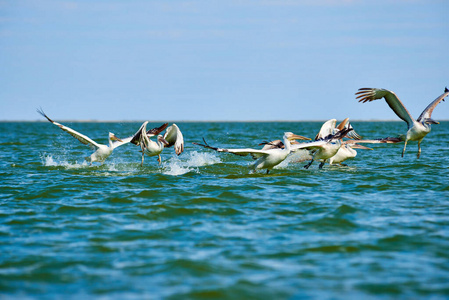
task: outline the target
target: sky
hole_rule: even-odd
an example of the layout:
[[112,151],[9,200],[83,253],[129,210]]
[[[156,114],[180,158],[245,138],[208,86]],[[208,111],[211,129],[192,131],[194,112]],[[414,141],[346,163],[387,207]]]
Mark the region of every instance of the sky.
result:
[[[341,119],[348,117],[352,120],[386,120],[398,119],[383,100],[363,104],[356,101],[354,93],[361,87],[385,88],[395,92],[415,118],[430,102],[443,93],[445,86],[449,86],[449,1],[417,0],[372,1],[356,0],[203,0],[182,1],[150,0],[82,0],[78,1],[50,0],[0,0],[0,120],[34,121],[43,119],[35,110],[40,107],[54,120],[143,121],[291,121]],[[433,116],[436,120],[449,119],[449,100],[435,108]]]

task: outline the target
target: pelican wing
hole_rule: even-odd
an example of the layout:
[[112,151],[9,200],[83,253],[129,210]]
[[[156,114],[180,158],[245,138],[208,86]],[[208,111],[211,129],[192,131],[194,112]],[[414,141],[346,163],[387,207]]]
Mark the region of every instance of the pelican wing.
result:
[[120,146],[124,145],[128,143],[130,143],[133,138],[133,136],[129,137],[128,137],[124,139],[121,139],[121,141],[114,141],[112,145],[112,149],[114,149]]
[[165,129],[167,128],[168,124],[169,123],[165,123],[159,127],[154,128],[149,130],[146,132],[149,137],[155,136],[157,135]]
[[354,139],[359,140],[362,138],[357,132],[355,132],[351,124],[349,122],[347,127],[344,128],[348,128],[353,130],[351,131],[347,134],[347,137]]
[[[245,156],[250,155],[255,159],[263,156],[267,156],[270,154],[270,150],[261,150],[249,148],[235,149],[220,149],[220,148],[216,151],[222,152],[226,152],[241,156]],[[274,150],[276,149],[271,149],[271,151]]]
[[330,119],[323,124],[318,134],[316,135],[315,140],[323,139],[329,136],[330,135],[334,134],[334,128],[335,130],[337,120],[335,119]]
[[[280,140],[275,140],[270,142],[266,141],[265,141],[259,144],[259,146],[262,145],[264,145],[262,149],[262,150],[277,149],[283,149],[285,147],[284,143]],[[294,140],[293,142],[295,142]]]
[[[150,121],[145,121],[141,126],[137,132],[132,136],[130,142],[136,145],[141,145],[141,144],[143,140],[143,134],[146,132],[147,137],[151,137],[157,135],[165,129],[168,125],[168,123],[165,123],[159,127],[154,128],[147,131],[146,127],[149,122]],[[127,140],[129,138],[127,138],[123,140]]]
[[404,120],[408,124],[408,128],[412,127],[414,120],[413,118],[403,104],[399,99],[394,92],[385,89],[369,88],[360,88],[356,95],[359,95],[355,98],[360,100],[358,101],[363,103],[372,101],[378,99],[384,98],[390,107],[400,119]]
[[426,108],[421,114],[417,120],[419,122],[426,118],[431,118],[431,115],[435,107],[442,101],[444,101],[444,98],[448,96],[449,95],[449,91],[446,87],[445,90],[443,94],[438,97],[426,107]]
[[99,144],[87,136],[80,133],[70,128],[59,123],[54,121],[47,116],[42,109],[38,109],[37,112],[39,113],[44,117],[50,122],[57,126],[64,131],[68,133],[74,137],[82,143],[86,145],[88,145],[99,148],[101,144]]
[[[270,142],[266,141],[261,142],[263,143],[258,144],[259,146],[264,145],[262,149],[261,150],[280,149],[284,149],[285,147],[284,143],[280,140],[275,140]],[[291,140],[290,143],[291,145],[298,144],[300,143],[295,140]]]
[[358,140],[362,138],[359,134],[355,132],[352,126],[349,121],[349,118],[347,118],[343,120],[336,128],[340,131],[344,129],[353,129],[347,135],[348,138],[354,139]]
[[137,132],[133,135],[130,141],[132,143],[136,145],[141,145],[142,139],[142,133],[145,133],[146,131],[146,126],[148,123],[148,121],[145,121],[141,126]]
[[171,125],[173,126],[168,127],[164,135],[164,139],[168,142],[168,145],[165,147],[169,147],[174,146],[175,151],[177,155],[179,155],[183,152],[184,148],[184,141],[182,133],[179,128],[176,124]]
[[348,140],[341,143],[344,144],[349,144],[352,146],[353,144],[366,143],[397,143],[402,142],[402,139],[398,137],[386,137],[386,138],[367,140]]
[[217,151],[218,152],[226,152],[241,156],[245,156],[250,155],[255,159],[260,157],[269,155],[270,154],[270,150],[260,150],[248,148],[236,149],[229,149],[213,147],[208,144],[203,137],[204,144],[196,143],[194,142],[193,144],[200,146]]

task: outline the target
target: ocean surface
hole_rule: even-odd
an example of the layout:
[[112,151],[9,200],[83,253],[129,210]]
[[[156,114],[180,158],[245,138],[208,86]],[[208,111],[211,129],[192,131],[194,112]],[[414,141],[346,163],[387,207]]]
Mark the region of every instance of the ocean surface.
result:
[[[269,173],[248,174],[252,159],[202,148],[192,144],[205,138],[209,145],[223,147],[255,147],[264,140],[281,139],[285,130],[313,138],[321,127],[322,122],[177,123],[185,136],[185,152],[177,157],[172,149],[164,149],[161,166],[154,157],[146,157],[142,167],[139,147],[127,145],[116,149],[104,164],[89,165],[83,158],[93,151],[49,122],[0,123],[0,299],[345,299],[449,299],[449,121],[434,126],[423,142],[421,159],[416,158],[417,142],[409,142],[405,157],[401,158],[403,144],[366,145],[374,150],[358,150],[358,155],[344,166],[325,166],[320,170],[315,162],[308,170],[304,169],[306,152],[296,153]],[[111,131],[121,138],[131,135],[140,127],[140,123],[69,123],[63,123],[101,143],[107,143],[107,133]],[[379,138],[406,133],[405,122],[353,122],[354,129],[365,138]]]

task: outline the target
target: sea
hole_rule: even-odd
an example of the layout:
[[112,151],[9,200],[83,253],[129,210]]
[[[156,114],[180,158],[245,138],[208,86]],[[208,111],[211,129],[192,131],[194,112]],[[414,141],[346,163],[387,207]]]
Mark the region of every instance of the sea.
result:
[[[372,150],[359,149],[356,157],[345,162],[346,166],[326,165],[320,170],[316,161],[308,170],[303,168],[309,155],[305,150],[294,153],[270,172],[250,172],[251,158],[213,151],[193,144],[206,142],[212,146],[224,148],[261,148],[258,143],[279,139],[288,131],[314,139],[323,122],[176,122],[185,137],[185,151],[178,157],[171,148],[163,149],[161,165],[155,157],[146,157],[142,167],[140,147],[129,144],[117,148],[103,164],[89,164],[84,158],[92,153],[91,149],[49,122],[1,122],[0,131],[0,299],[449,299],[449,121],[434,126],[422,143],[422,156],[417,160],[417,142],[409,142],[405,155],[401,157],[403,144],[367,144]],[[109,131],[121,138],[133,135],[142,122],[62,122],[68,126],[106,145]],[[365,139],[381,138],[406,133],[405,122],[355,122],[351,125]],[[163,123],[152,122],[155,128]]]

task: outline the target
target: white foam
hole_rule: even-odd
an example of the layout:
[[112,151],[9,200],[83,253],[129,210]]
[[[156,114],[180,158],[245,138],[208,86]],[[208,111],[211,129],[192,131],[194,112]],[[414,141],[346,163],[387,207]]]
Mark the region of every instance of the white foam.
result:
[[201,152],[194,151],[180,156],[174,156],[168,161],[163,163],[163,174],[171,175],[175,176],[184,174],[193,171],[198,172],[198,167],[215,164],[221,162],[220,158],[213,153]]
[[[168,158],[164,156],[161,171],[164,174],[175,176],[185,174],[192,171],[198,172],[198,167],[215,164],[221,162],[220,158],[214,153],[201,152],[193,151],[194,152],[184,153],[179,156],[174,155]],[[97,167],[101,165],[95,163],[91,166],[87,161],[77,162],[69,162],[66,158],[44,153],[41,157],[42,165],[48,167],[63,167],[67,169],[76,169],[93,167]],[[111,160],[104,163],[101,167],[101,171],[118,172],[126,171],[131,172],[141,170],[134,165],[126,164],[120,160]]]

